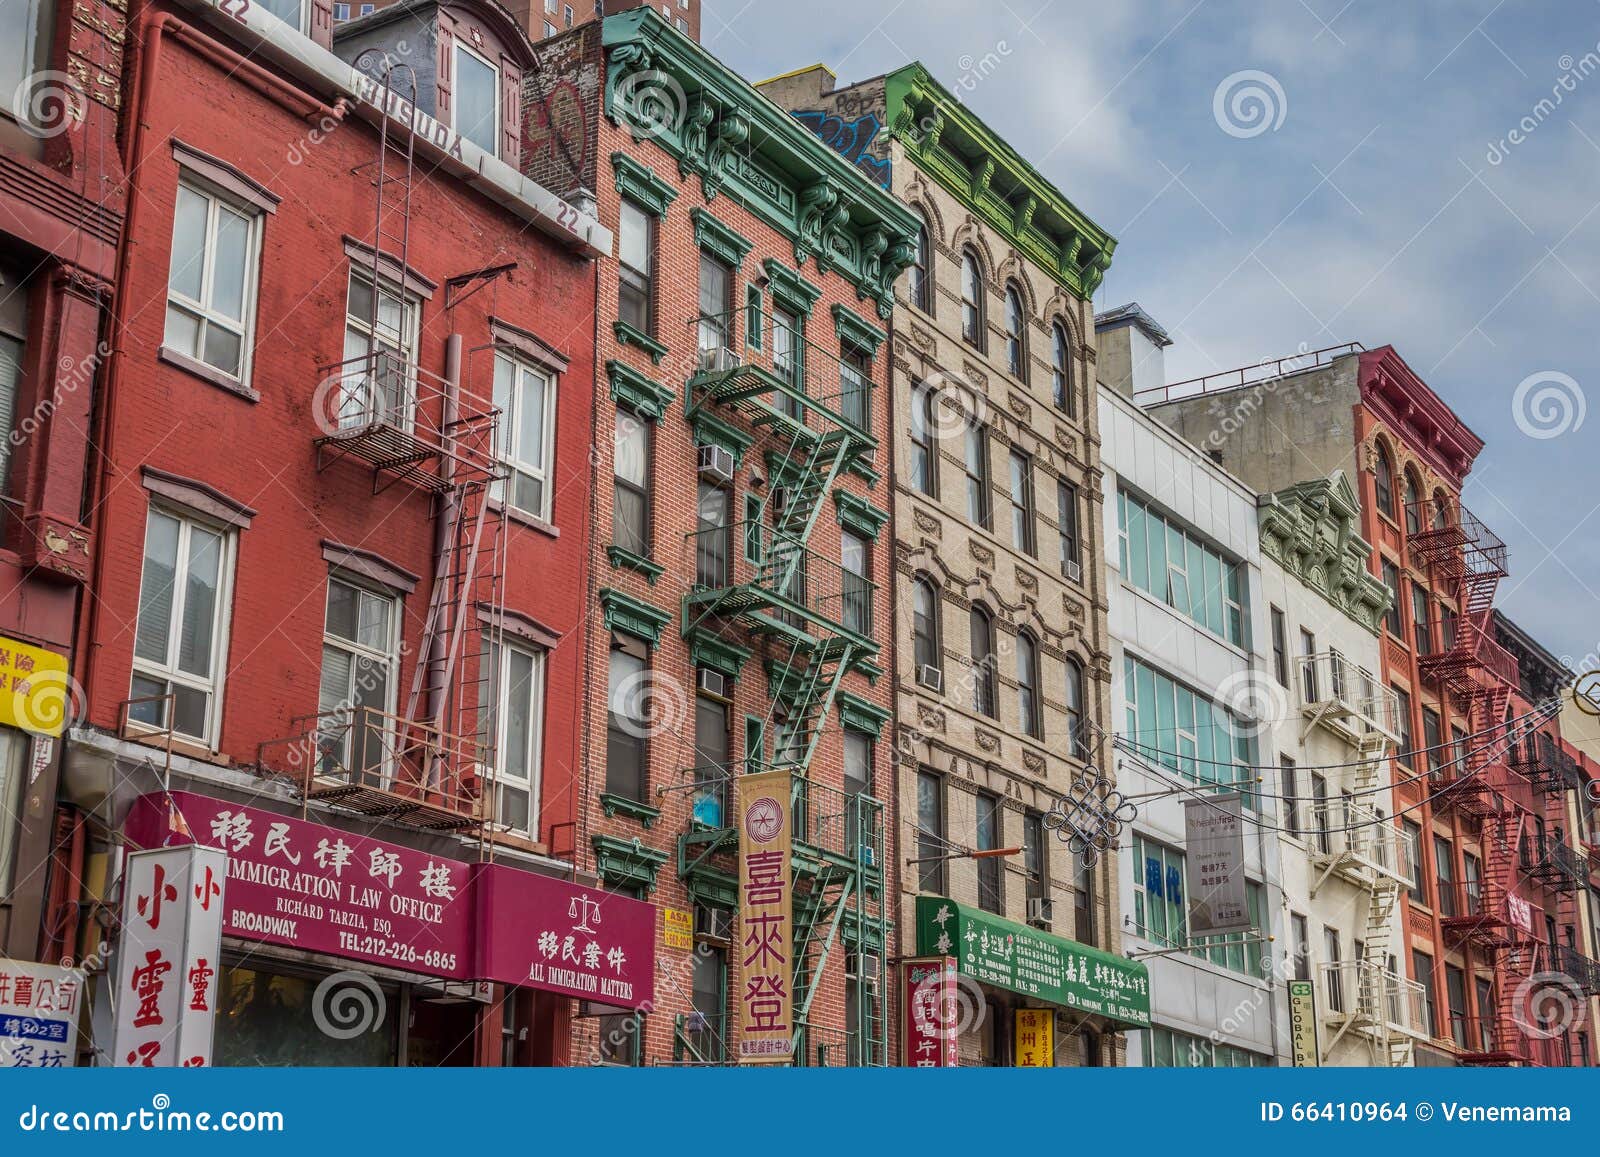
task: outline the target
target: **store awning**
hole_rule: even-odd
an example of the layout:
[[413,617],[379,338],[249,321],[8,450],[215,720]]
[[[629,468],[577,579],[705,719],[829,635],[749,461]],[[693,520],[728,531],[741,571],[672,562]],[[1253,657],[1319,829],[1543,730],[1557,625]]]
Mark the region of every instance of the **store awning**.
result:
[[955,956],[960,975],[1054,1005],[1097,1016],[1133,1028],[1150,1027],[1149,973],[1145,965],[941,897],[919,896],[916,903],[917,953]]

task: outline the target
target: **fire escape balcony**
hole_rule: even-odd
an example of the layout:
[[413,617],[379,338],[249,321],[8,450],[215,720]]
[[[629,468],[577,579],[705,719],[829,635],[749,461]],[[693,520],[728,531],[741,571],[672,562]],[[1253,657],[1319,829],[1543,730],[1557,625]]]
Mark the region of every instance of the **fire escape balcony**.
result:
[[847,642],[859,651],[870,653],[879,649],[872,637],[876,586],[869,579],[806,547],[800,539],[764,523],[749,521],[699,530],[686,537],[693,543],[696,561],[695,586],[683,599],[686,630],[710,613],[738,619],[755,633],[779,636],[802,650],[826,649],[830,641]]
[[[1431,499],[1424,499],[1406,509],[1406,524],[1422,527],[1407,536],[1408,559],[1415,569],[1431,569],[1439,578],[1458,579],[1473,575],[1491,575],[1497,579],[1506,575],[1507,549],[1503,541],[1479,519],[1464,507],[1453,510],[1436,505]],[[1470,608],[1462,607],[1463,613],[1469,613]]]
[[1363,750],[1379,750],[1398,741],[1401,732],[1398,695],[1369,671],[1353,663],[1338,652],[1326,652],[1299,659],[1296,673],[1301,709],[1307,721],[1307,730],[1319,724],[1351,746]]
[[1321,871],[1310,890],[1313,897],[1326,879],[1335,875],[1357,886],[1370,889],[1387,880],[1404,883],[1410,879],[1411,869],[1408,846],[1399,829],[1368,805],[1350,800],[1333,800],[1313,805],[1310,811],[1311,827],[1307,834],[1312,864]]
[[1570,762],[1548,734],[1536,731],[1511,748],[1509,761],[1511,766],[1524,776],[1535,790],[1555,795],[1561,794],[1571,786],[1572,775],[1568,766]]
[[1586,888],[1588,879],[1588,859],[1563,841],[1550,836],[1542,838],[1528,837],[1521,849],[1521,865],[1525,876],[1553,893],[1571,894]]
[[477,826],[489,818],[478,772],[492,765],[492,752],[476,738],[455,735],[369,707],[346,707],[295,718],[296,732],[287,738],[264,742],[258,747],[257,770],[262,777],[288,782],[304,803],[317,801],[368,817],[433,831],[453,831]]
[[374,473],[374,493],[398,481],[440,494],[460,481],[489,483],[503,474],[496,452],[498,410],[468,404],[454,384],[413,364],[406,355],[380,347],[368,353],[320,368],[321,380],[312,398],[318,470],[344,457],[364,462]]
[[[1539,925],[1540,911],[1524,900],[1487,886],[1484,880],[1453,881],[1437,880],[1437,889],[1439,913],[1445,939],[1451,946],[1469,944],[1485,950],[1516,947],[1533,943],[1533,928]],[[1521,906],[1521,916],[1513,912],[1513,906]]]
[[1425,993],[1421,984],[1361,959],[1319,964],[1321,987],[1321,1013],[1323,1021],[1337,1030],[1324,1051],[1330,1050],[1340,1037],[1351,1031],[1385,1041],[1396,1035],[1426,1038],[1428,1034]]
[[1555,969],[1570,979],[1575,986],[1588,996],[1600,996],[1600,963],[1590,958],[1576,948],[1565,944],[1554,947],[1552,963]]

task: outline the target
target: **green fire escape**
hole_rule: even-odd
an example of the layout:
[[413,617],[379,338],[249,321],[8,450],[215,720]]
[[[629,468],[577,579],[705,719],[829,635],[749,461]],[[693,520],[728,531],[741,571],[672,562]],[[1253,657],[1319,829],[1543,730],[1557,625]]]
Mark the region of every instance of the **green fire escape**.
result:
[[[885,1064],[887,1053],[880,986],[860,983],[843,1030],[814,1021],[813,1008],[830,955],[842,943],[859,945],[878,960],[887,942],[883,803],[869,795],[822,783],[812,775],[812,760],[850,670],[874,670],[873,587],[861,571],[811,549],[810,543],[827,499],[851,468],[865,466],[877,444],[870,431],[871,382],[862,367],[750,312],[701,320],[699,365],[686,390],[687,415],[737,429],[761,455],[767,480],[749,488],[738,522],[706,516],[693,536],[696,580],[681,602],[684,637],[743,635],[762,654],[773,706],[753,742],[725,768],[694,768],[694,819],[679,840],[679,872],[692,894],[732,906],[738,838],[731,811],[733,777],[744,772],[789,769],[793,818],[795,1058],[798,1064]],[[680,1060],[706,1061],[688,1035],[679,1033]],[[738,330],[745,331],[741,350],[731,348]]]

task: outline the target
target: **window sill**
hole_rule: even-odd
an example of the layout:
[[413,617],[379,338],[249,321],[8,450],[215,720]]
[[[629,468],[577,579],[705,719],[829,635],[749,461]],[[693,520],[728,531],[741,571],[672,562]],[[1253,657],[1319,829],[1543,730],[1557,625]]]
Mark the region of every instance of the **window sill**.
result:
[[163,729],[158,729],[130,719],[125,722],[119,736],[126,741],[181,755],[218,766],[227,767],[233,765],[227,757],[200,742],[182,738]]
[[537,516],[500,501],[496,500],[491,502],[491,508],[513,522],[552,538],[560,538],[560,528]]
[[654,586],[658,578],[665,572],[665,567],[643,556],[616,545],[607,547],[607,556],[613,569],[629,569],[644,575],[650,585]]
[[639,820],[643,827],[648,830],[661,815],[660,809],[625,797],[609,793],[600,793],[599,800],[606,816],[611,819],[620,814]]
[[668,351],[666,346],[621,320],[614,322],[613,328],[616,339],[621,344],[637,346],[650,356],[653,364],[659,365],[665,357]]
[[228,376],[215,368],[181,353],[163,344],[158,351],[158,359],[211,385],[250,402],[260,402],[260,395],[242,382]]

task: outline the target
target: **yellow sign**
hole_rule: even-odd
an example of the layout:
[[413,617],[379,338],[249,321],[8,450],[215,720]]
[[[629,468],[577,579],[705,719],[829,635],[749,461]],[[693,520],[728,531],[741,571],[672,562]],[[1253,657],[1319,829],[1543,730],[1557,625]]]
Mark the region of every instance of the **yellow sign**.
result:
[[68,661],[63,655],[0,636],[0,723],[39,735],[60,737],[70,719],[81,707],[81,691],[68,674]]
[[1016,1012],[1015,1067],[1054,1067],[1054,1025],[1055,1015],[1053,1010],[1020,1008]]
[[1320,1067],[1320,1059],[1316,1019],[1314,989],[1312,981],[1295,980],[1288,983],[1292,1062],[1295,1067]]
[[789,770],[736,776],[736,823],[739,839],[739,875],[740,930],[736,941],[740,963],[738,1060],[744,1064],[788,1063],[793,1057],[793,993],[791,839],[791,774]]
[[692,910],[685,910],[663,907],[663,946],[668,949],[693,950],[694,919]]

